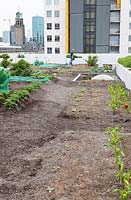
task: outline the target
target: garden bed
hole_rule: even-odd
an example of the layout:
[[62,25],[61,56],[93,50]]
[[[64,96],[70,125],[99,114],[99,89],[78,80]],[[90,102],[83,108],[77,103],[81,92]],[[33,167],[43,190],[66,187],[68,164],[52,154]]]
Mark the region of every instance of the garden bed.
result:
[[[1,143],[0,148],[0,199],[3,200],[44,200],[85,200],[89,199],[94,200],[112,200],[112,190],[118,186],[118,182],[115,176],[116,172],[116,167],[114,161],[114,155],[112,150],[103,145],[107,142],[107,138],[104,134],[106,127],[113,127],[117,125],[123,125],[123,133],[130,133],[131,127],[131,114],[122,110],[113,113],[109,106],[110,96],[108,92],[108,88],[110,81],[88,81],[85,83],[72,83],[68,80],[62,84],[62,81],[54,81],[46,85],[44,83],[41,89],[32,94],[30,98],[30,103],[21,110],[17,112],[4,112],[0,109],[0,139]],[[129,142],[126,136],[123,140],[124,149],[127,159],[130,158]],[[24,85],[11,84],[13,90],[23,87]],[[130,166],[130,161],[128,161]]]

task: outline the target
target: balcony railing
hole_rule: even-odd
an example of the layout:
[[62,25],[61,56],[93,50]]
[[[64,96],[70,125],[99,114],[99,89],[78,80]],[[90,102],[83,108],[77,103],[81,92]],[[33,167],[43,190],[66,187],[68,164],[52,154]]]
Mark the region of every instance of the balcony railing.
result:
[[120,22],[120,17],[111,17],[110,20],[110,22]]
[[116,4],[111,4],[111,5],[110,9],[113,10],[120,10],[120,8],[118,8]]
[[110,34],[120,34],[120,30],[118,29],[110,29]]
[[110,41],[110,46],[119,46],[119,41]]

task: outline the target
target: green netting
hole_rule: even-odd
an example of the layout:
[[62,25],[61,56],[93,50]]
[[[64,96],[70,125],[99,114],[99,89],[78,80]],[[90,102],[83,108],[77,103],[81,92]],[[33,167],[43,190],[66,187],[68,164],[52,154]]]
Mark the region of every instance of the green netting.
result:
[[9,91],[9,87],[8,82],[9,84],[9,79],[10,73],[9,75],[9,70],[4,68],[5,67],[0,67],[0,91],[4,92],[8,92]]
[[35,61],[33,65],[34,66],[38,66],[42,68],[45,68],[49,69],[53,68],[57,68],[61,67],[61,64],[49,64],[45,63],[45,65],[43,62],[39,61]]
[[49,82],[49,78],[47,77],[42,78],[44,79],[40,78],[41,79],[37,78],[29,77],[17,76],[11,76],[9,80],[9,82],[41,82],[48,83]]

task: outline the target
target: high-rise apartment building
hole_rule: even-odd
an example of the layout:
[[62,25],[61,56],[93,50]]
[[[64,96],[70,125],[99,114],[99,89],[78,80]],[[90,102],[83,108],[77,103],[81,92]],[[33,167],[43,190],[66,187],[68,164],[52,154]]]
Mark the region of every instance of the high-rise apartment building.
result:
[[120,53],[124,54],[131,53],[131,0],[70,0],[45,0],[45,53],[70,53],[74,49],[76,53]]
[[67,0],[66,2],[68,11],[66,15],[67,25],[68,29],[68,33],[66,37],[68,42],[67,46],[67,50],[71,52],[71,49],[75,49],[75,52],[82,53],[119,53],[120,49],[120,22],[121,4],[120,0]]
[[65,27],[66,21],[66,14],[65,16],[66,10],[66,0],[45,0],[44,3],[44,27],[44,34],[45,40],[44,38],[45,49],[45,53],[50,54],[60,54],[65,53],[65,49],[66,37],[65,33],[66,31],[66,25]]
[[44,18],[40,16],[33,16],[32,19],[32,35],[34,40],[37,44],[41,44],[43,47],[44,43]]
[[23,46],[25,42],[25,27],[23,22],[22,13],[18,12],[17,11],[16,15],[14,28],[15,38],[15,44],[18,45]]

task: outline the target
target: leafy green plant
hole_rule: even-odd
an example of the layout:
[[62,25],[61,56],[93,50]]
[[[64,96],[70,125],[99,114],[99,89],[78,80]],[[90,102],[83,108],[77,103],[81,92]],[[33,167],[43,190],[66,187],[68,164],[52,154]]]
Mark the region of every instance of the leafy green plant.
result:
[[93,56],[89,55],[88,58],[88,60],[84,60],[88,63],[88,66],[96,66],[97,65],[98,57],[97,56]]
[[11,64],[12,60],[11,58],[10,60],[10,56],[7,54],[2,54],[1,56],[0,54],[0,58],[2,58],[2,60],[0,64],[2,67],[6,68]]
[[31,63],[29,63],[23,59],[20,59],[17,63],[13,64],[13,65],[12,69],[11,67],[12,75],[21,76],[30,76],[32,73],[33,72],[32,67],[30,64]]
[[[110,92],[111,99],[110,106],[114,112],[115,111],[118,110],[118,109],[123,107],[124,105],[129,104],[129,93],[122,85],[118,83],[119,84],[110,84],[108,88],[109,94]],[[129,111],[129,108],[128,109]]]
[[51,80],[55,78],[56,77],[52,74],[47,74],[40,72],[42,73],[33,73],[32,76],[34,78],[42,79],[47,78]]
[[7,99],[6,99],[4,103],[5,107],[6,107],[10,110],[14,108],[16,106],[22,101],[27,100],[31,93],[36,90],[40,88],[40,84],[38,83],[34,83],[30,85],[26,87],[24,87],[26,88],[22,90],[18,90],[10,94]]
[[7,92],[0,92],[0,101],[3,100],[5,100],[9,95],[9,93]]
[[121,188],[115,189],[114,192],[118,192],[120,197],[120,200],[129,200],[131,196],[131,182],[130,184],[131,176],[131,170],[130,170],[127,172],[125,172],[123,157],[125,156],[123,150],[122,152],[121,144],[121,140],[122,136],[119,135],[120,129],[121,131],[121,126],[118,126],[114,128],[110,128],[106,129],[105,134],[112,136],[108,139],[109,143],[106,146],[112,147],[113,148],[115,153],[116,163],[118,167],[118,171],[117,176],[118,177],[121,184]]
[[131,56],[125,56],[127,57],[122,57],[118,59],[118,63],[122,65],[127,68],[131,68]]

